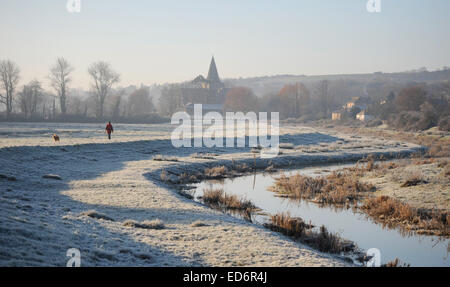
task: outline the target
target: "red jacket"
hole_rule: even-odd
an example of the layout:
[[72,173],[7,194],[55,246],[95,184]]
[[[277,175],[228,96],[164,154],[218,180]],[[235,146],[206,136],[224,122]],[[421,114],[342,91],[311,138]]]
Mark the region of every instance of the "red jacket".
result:
[[109,133],[113,132],[113,126],[109,123],[107,124],[105,130],[106,128],[107,133]]

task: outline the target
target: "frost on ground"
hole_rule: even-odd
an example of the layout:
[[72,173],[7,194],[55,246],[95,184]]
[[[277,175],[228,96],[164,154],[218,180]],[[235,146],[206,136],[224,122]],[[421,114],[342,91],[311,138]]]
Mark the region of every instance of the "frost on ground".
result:
[[[274,232],[208,208],[183,197],[161,182],[159,176],[162,170],[169,170],[172,176],[191,170],[200,170],[221,163],[230,163],[234,160],[250,163],[256,162],[249,148],[226,149],[188,148],[174,149],[169,141],[170,134],[167,126],[163,125],[145,140],[140,137],[125,141],[87,143],[88,139],[72,137],[70,145],[48,144],[42,146],[43,139],[39,137],[33,145],[32,138],[24,146],[16,146],[12,137],[0,139],[0,181],[0,266],[65,266],[68,259],[65,252],[70,248],[79,248],[82,266],[344,266],[344,262],[332,256],[315,251]],[[370,139],[359,139],[336,135],[331,135],[297,127],[282,129],[281,141],[293,144],[270,163],[281,166],[312,164],[359,159],[368,153],[382,153],[386,155],[412,151],[419,147],[414,145]],[[157,155],[176,157],[178,162],[152,160]],[[195,157],[191,155],[214,153],[215,157]],[[57,180],[44,175],[57,175],[61,180]],[[259,160],[257,164],[269,164]]]
[[361,180],[364,182],[372,184],[377,186],[376,196],[385,195],[396,198],[407,203],[411,206],[420,209],[437,209],[450,212],[450,178],[448,172],[449,168],[447,164],[449,161],[448,157],[440,160],[426,161],[405,159],[398,161],[395,166],[387,170],[377,170],[367,173]]

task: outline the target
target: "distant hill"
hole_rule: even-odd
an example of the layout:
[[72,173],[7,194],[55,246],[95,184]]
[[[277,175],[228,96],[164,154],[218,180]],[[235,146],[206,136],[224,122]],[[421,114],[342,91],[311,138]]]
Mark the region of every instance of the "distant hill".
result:
[[250,88],[259,96],[269,92],[278,92],[284,85],[299,82],[301,82],[308,86],[312,85],[316,82],[323,80],[353,82],[353,84],[358,84],[363,87],[375,83],[393,83],[397,84],[420,83],[431,83],[445,81],[450,81],[450,68],[446,68],[438,71],[427,71],[422,68],[418,70],[405,72],[389,73],[376,72],[369,74],[351,74],[329,75],[317,75],[313,76],[299,75],[281,75],[257,77],[233,79],[223,79],[227,86],[245,86]]

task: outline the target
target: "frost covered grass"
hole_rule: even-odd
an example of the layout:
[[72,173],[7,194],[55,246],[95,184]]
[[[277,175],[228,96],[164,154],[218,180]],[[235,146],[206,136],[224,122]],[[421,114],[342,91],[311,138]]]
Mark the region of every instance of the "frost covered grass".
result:
[[421,152],[416,154],[417,157],[434,158],[441,158],[450,157],[450,141],[448,140],[448,136],[440,135],[439,136],[422,132],[411,132],[392,130],[387,130],[368,128],[355,128],[340,126],[339,128],[341,132],[352,134],[368,135],[374,138],[381,138],[389,140],[394,140],[406,142],[410,142],[424,146],[428,148],[425,152]]
[[[200,180],[206,178],[203,171],[214,163],[189,156],[199,150],[191,149],[173,149],[170,143],[170,125],[142,126],[143,133],[134,131],[135,125],[127,132],[123,129],[110,141],[104,136],[91,131],[64,135],[64,147],[56,146],[47,135],[37,138],[26,136],[0,138],[0,173],[8,177],[17,177],[17,182],[0,177],[3,194],[0,202],[2,222],[0,262],[2,266],[66,266],[66,246],[79,247],[82,252],[82,266],[230,266],[240,264],[247,266],[339,266],[346,265],[341,260],[321,254],[267,230],[210,210],[176,195],[173,186],[162,186],[158,180],[160,174],[175,182],[182,173],[190,171],[190,163],[197,164],[196,175]],[[282,132],[292,134],[289,140],[296,145],[314,146],[321,139],[333,140],[334,137],[297,127]],[[248,166],[236,167],[236,170],[253,170],[253,156],[243,149],[228,153],[218,149],[203,149],[209,153],[217,152],[221,154],[215,165],[224,165],[223,161],[246,160]],[[159,218],[171,226],[157,232],[148,232],[144,229],[123,226],[125,219],[134,219],[136,225],[154,226],[145,222],[146,218]],[[283,150],[295,161],[307,164],[317,161],[325,162],[324,157],[297,153],[293,150]],[[279,157],[271,163],[275,167],[287,166],[290,159]],[[180,169],[172,168],[176,163],[157,161],[174,157],[183,161]],[[45,179],[41,176],[58,172],[63,181]],[[203,228],[193,221],[207,222],[211,226]],[[366,151],[359,150],[347,159],[358,157]],[[407,151],[406,147],[393,148],[392,152]],[[164,154],[154,160],[149,155]],[[89,130],[99,130],[94,124]],[[101,213],[91,209],[101,207]],[[9,122],[4,128],[11,129]],[[233,172],[235,167],[227,166]]]
[[338,254],[344,251],[349,251],[347,248],[348,243],[346,244],[344,240],[339,237],[339,235],[329,232],[325,226],[321,226],[318,231],[314,231],[312,225],[306,223],[300,218],[294,218],[286,213],[279,213],[270,216],[270,223],[266,223],[265,226],[270,229],[296,239],[303,243],[308,245],[322,252],[326,252]]
[[154,219],[156,220],[150,220],[152,221],[147,220],[140,222],[138,222],[134,220],[126,220],[124,223],[123,221],[123,226],[131,227],[135,228],[150,229],[164,229],[165,227],[164,223],[160,220],[158,219]]
[[430,211],[414,208],[409,205],[389,196],[380,196],[378,197],[368,198],[361,207],[368,215],[376,220],[393,227],[397,226],[401,226],[406,229],[411,230],[415,230],[421,234],[429,234],[446,236],[450,236],[450,230],[449,226],[450,216],[447,211],[440,211],[434,210]]

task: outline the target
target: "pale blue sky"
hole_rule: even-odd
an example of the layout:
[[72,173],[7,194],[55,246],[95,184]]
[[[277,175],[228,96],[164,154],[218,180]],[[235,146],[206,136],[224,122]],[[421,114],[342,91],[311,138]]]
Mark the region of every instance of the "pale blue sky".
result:
[[73,86],[87,88],[89,83],[87,68],[90,63],[99,60],[109,61],[122,77],[121,85],[177,82],[192,79],[199,74],[206,74],[211,56],[215,56],[219,74],[223,78],[245,77],[280,74],[329,74],[403,71],[425,66],[431,70],[450,65],[450,0],[382,0],[382,13],[367,13],[365,0],[295,0],[291,1],[237,0],[216,1],[210,0],[170,1],[83,0],[81,13],[67,13],[65,0],[0,0],[0,59],[11,59],[21,66],[22,74],[21,85],[34,78],[47,83],[48,69],[58,56],[66,57],[74,66]]

